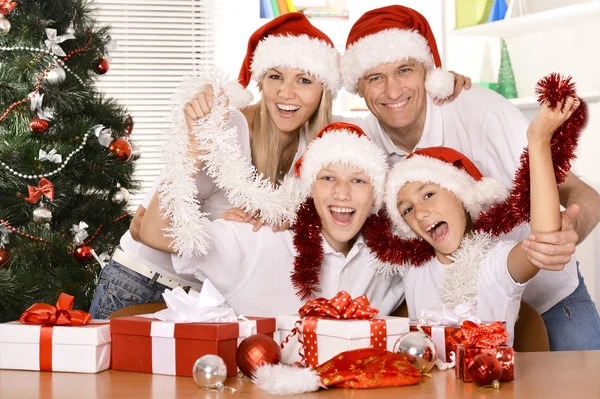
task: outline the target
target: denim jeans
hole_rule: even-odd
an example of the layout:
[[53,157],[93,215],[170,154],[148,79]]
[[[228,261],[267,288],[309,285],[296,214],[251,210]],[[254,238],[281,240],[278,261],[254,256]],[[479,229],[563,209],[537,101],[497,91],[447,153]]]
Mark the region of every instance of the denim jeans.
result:
[[167,287],[165,285],[154,282],[150,279],[128,268],[113,260],[101,270],[98,286],[94,295],[89,312],[94,319],[106,319],[114,312],[119,309],[130,305],[157,302],[164,302],[162,294]]
[[571,294],[559,302],[546,312],[542,314],[549,336],[550,350],[555,351],[580,350],[596,350],[600,349],[600,319],[594,303],[591,299],[578,267],[579,284],[576,290]]

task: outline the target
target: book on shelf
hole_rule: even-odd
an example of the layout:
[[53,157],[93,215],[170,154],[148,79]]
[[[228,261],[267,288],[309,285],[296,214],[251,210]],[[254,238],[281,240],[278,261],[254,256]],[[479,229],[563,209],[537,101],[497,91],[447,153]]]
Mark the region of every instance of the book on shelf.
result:
[[345,19],[349,19],[349,11],[346,9],[317,8],[305,8],[299,11],[303,13],[309,18],[324,18]]
[[270,0],[271,4],[271,7],[273,11],[273,17],[277,17],[280,16],[280,11],[278,5],[277,0]]
[[288,8],[286,2],[286,0],[276,0],[280,14],[284,14],[288,13]]

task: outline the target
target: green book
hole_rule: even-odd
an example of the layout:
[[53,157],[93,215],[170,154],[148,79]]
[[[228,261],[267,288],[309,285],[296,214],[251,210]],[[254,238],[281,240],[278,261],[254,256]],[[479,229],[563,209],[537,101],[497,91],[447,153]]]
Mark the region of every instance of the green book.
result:
[[280,11],[277,2],[277,0],[270,0],[272,6],[273,12],[273,16],[276,17],[280,16]]

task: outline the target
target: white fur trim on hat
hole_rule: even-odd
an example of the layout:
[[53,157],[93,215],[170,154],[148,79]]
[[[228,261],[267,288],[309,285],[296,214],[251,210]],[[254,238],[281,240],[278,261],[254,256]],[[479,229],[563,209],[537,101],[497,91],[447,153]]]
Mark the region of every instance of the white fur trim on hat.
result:
[[297,36],[269,36],[259,42],[254,52],[251,65],[252,76],[257,82],[270,68],[281,67],[297,68],[307,72],[321,81],[334,97],[341,86],[341,79],[339,73],[339,52],[325,41],[305,35]]
[[374,190],[374,212],[380,210],[383,200],[385,180],[388,169],[387,158],[384,152],[366,136],[359,136],[353,132],[345,129],[341,129],[328,132],[311,142],[303,157],[300,174],[300,185],[303,198],[307,198],[311,195],[313,185],[320,170],[331,163],[336,164],[351,165],[362,170],[370,177]]
[[480,213],[507,197],[508,190],[500,180],[486,176],[478,182],[464,170],[458,168],[447,162],[431,157],[420,155],[415,155],[408,159],[395,164],[389,173],[385,190],[385,206],[394,226],[394,233],[401,237],[412,238],[417,238],[417,236],[404,220],[397,207],[397,194],[404,185],[410,182],[434,183],[450,191],[462,202],[464,207],[470,215],[474,222]]
[[257,368],[253,382],[260,388],[272,394],[282,395],[286,395],[317,391],[322,386],[319,374],[314,370],[310,368],[297,367],[280,364],[274,365],[266,364]]
[[[428,73],[435,68],[432,54],[427,39],[416,30],[399,29],[395,28],[384,30],[364,37],[349,46],[341,58],[341,71],[343,86],[349,93],[356,93],[358,80],[368,71],[380,65],[405,60],[411,58],[423,64]],[[447,80],[435,80],[445,85],[441,90],[437,85],[430,85],[431,91],[425,87],[433,96],[440,98],[446,98],[452,91],[446,96],[442,94],[448,92]],[[454,86],[453,75],[451,85],[452,90]]]

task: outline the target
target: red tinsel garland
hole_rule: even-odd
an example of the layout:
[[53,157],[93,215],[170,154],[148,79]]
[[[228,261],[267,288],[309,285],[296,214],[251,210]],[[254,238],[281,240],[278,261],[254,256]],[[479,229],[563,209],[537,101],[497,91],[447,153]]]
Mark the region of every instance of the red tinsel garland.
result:
[[[520,165],[515,174],[512,190],[506,200],[481,213],[474,225],[473,230],[488,232],[495,236],[512,231],[515,227],[530,221],[530,194],[529,155],[526,147],[520,158]],[[385,216],[380,215],[368,219],[363,231],[367,244],[379,260],[395,264],[410,264],[418,267],[434,257],[434,250],[426,241],[413,239],[409,240],[402,239],[393,234],[390,220]],[[565,179],[571,167],[571,162],[574,158],[580,132],[584,128],[587,121],[587,104],[580,98],[581,104],[568,120],[556,130],[551,142],[551,146],[553,162],[557,184],[561,184]],[[575,96],[574,85],[571,81],[571,77],[563,78],[560,74],[552,73],[539,81],[536,87],[539,104],[548,101],[551,108],[556,107],[558,103],[569,96]]]
[[303,301],[314,298],[314,292],[319,289],[320,283],[320,272],[324,255],[321,233],[321,221],[311,197],[298,209],[296,221],[293,227],[295,233],[293,239],[294,246],[297,253],[294,260],[294,270],[291,275],[292,284],[296,290],[296,295]]
[[[527,147],[523,152],[520,159],[520,166],[516,172],[511,191],[507,199],[500,203],[495,205],[485,212],[482,212],[473,226],[474,230],[488,232],[496,236],[510,232],[519,225],[530,221],[530,186],[529,155]],[[571,167],[571,162],[576,156],[575,152],[580,133],[586,125],[588,112],[586,103],[580,98],[581,103],[578,108],[565,123],[558,128],[551,139],[551,147],[555,176],[558,185],[563,183]],[[559,102],[570,96],[575,96],[574,85],[571,81],[571,77],[563,78],[558,74],[553,73],[538,82],[536,89],[539,104],[548,101],[551,108],[555,108]]]

